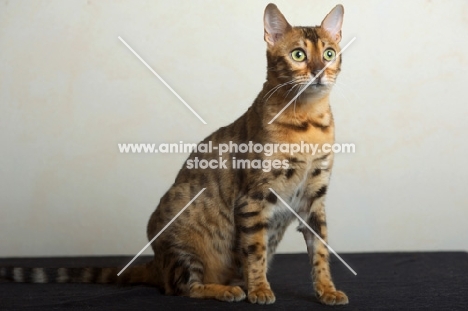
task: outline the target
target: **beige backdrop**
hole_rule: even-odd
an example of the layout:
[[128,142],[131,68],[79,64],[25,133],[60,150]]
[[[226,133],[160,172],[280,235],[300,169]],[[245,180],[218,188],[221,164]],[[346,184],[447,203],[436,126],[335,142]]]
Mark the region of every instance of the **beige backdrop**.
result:
[[[119,154],[117,143],[198,141],[219,127],[228,124],[244,112],[260,90],[265,76],[265,48],[262,19],[266,1],[3,1],[0,9],[0,256],[21,256],[135,254],[146,244],[146,222],[161,196],[171,184],[186,155]],[[337,127],[337,142],[356,143],[357,153],[337,155],[327,202],[330,244],[338,252],[416,250],[468,250],[467,219],[468,146],[466,139],[467,129],[468,1],[372,1],[342,1],[345,7],[343,45],[356,35],[355,43],[345,52],[341,76],[333,92],[332,101]],[[337,1],[276,1],[290,23],[297,25],[318,24]],[[204,125],[150,73],[119,40],[120,35],[209,123]],[[279,252],[304,252],[305,246],[301,236],[291,227],[280,247]]]

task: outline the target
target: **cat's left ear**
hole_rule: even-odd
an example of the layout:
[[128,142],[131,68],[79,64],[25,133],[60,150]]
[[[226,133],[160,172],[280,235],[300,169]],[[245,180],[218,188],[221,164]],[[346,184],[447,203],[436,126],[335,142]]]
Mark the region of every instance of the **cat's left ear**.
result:
[[337,43],[341,41],[341,30],[343,21],[344,9],[342,5],[336,5],[330,12],[321,23],[321,28],[325,29],[327,31],[334,41],[338,42]]
[[264,16],[264,40],[271,46],[275,45],[276,42],[287,32],[292,28],[275,4],[269,3],[265,9]]

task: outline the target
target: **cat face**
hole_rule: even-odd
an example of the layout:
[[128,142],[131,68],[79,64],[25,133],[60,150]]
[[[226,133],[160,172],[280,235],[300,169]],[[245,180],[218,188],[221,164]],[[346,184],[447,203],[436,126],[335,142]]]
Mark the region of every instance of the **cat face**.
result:
[[271,4],[266,7],[264,20],[265,28],[265,40],[267,44],[267,51],[268,71],[267,80],[274,85],[287,84],[286,90],[289,96],[293,96],[310,82],[310,85],[302,92],[306,96],[318,96],[328,94],[335,81],[340,70],[341,59],[339,43],[341,39],[341,29],[343,14],[343,7],[339,5],[332,10],[325,18],[321,25],[316,27],[291,27],[284,17],[275,5]]

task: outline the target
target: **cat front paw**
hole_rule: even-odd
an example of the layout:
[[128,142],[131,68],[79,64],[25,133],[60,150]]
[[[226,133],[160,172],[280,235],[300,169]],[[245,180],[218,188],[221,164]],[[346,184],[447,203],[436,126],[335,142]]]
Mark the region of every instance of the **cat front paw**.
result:
[[266,304],[270,304],[274,303],[276,299],[274,294],[270,288],[264,287],[259,287],[255,289],[248,292],[248,299],[251,303]]
[[319,295],[318,294],[318,298],[321,303],[328,305],[344,305],[349,303],[348,297],[347,296],[344,292],[340,291],[326,291]]
[[230,286],[225,290],[220,292],[216,297],[216,299],[223,301],[231,302],[235,301],[236,302],[243,300],[246,296],[244,291],[238,286]]

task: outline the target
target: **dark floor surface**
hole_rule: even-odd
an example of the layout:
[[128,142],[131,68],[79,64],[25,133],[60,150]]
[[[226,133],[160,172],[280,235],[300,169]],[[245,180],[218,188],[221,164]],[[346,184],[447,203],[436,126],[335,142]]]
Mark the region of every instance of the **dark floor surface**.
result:
[[[212,300],[203,300],[161,295],[157,289],[143,286],[121,287],[110,285],[80,284],[38,284],[0,283],[0,310],[224,310],[382,310],[468,310],[468,252],[435,252],[430,253],[387,253],[343,254],[343,259],[358,273],[356,277],[336,259],[332,260],[332,273],[337,288],[346,292],[350,300],[349,306],[332,307],[321,305],[314,297],[311,286],[309,262],[305,254],[276,255],[268,277],[276,297],[276,303],[268,306],[253,305],[247,302],[229,303]],[[75,257],[73,258],[42,258],[0,259],[0,266],[49,267],[114,266],[123,266],[132,258],[126,257]],[[140,261],[147,261],[148,257],[142,257]]]

